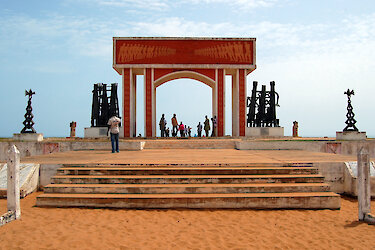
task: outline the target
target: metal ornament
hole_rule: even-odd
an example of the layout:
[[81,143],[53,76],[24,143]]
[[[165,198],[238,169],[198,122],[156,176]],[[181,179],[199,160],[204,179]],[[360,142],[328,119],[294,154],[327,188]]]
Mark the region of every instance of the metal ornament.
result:
[[24,128],[21,131],[21,133],[36,133],[35,129],[33,127],[34,123],[35,124],[33,120],[34,115],[32,114],[32,110],[31,101],[32,97],[35,93],[30,89],[29,91],[25,90],[25,96],[28,96],[28,104],[26,108],[26,114],[24,115],[25,119],[23,123],[24,124]]
[[351,90],[350,92],[349,88],[344,94],[346,94],[348,98],[347,113],[346,115],[347,119],[345,123],[348,125],[342,130],[345,131],[358,131],[358,129],[355,125],[356,121],[357,122],[354,118],[355,114],[353,112],[353,108],[351,104],[351,96],[354,95],[354,90]]

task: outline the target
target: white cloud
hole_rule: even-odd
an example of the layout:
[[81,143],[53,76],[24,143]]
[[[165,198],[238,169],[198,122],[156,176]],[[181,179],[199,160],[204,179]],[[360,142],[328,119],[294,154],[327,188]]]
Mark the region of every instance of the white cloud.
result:
[[96,4],[100,6],[127,8],[136,8],[146,10],[159,10],[157,11],[169,10],[177,6],[188,5],[194,4],[195,5],[215,5],[222,4],[234,7],[236,11],[246,11],[250,9],[261,8],[266,8],[271,7],[277,4],[281,0],[74,0],[76,1],[69,0],[65,0],[73,3],[77,1],[87,3]]
[[105,6],[122,7],[133,7],[145,9],[163,10],[164,9],[169,8],[169,4],[168,1],[160,0],[97,0],[97,4]]
[[186,0],[186,2],[191,2],[196,4],[203,3],[201,2],[208,4],[227,4],[241,8],[250,9],[252,9],[262,7],[271,7],[275,5],[278,1],[279,0],[190,0]]

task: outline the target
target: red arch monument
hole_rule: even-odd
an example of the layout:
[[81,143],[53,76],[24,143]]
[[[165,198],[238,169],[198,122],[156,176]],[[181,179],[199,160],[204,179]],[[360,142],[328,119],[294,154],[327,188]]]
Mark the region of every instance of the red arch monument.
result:
[[255,58],[256,38],[177,38],[145,37],[113,37],[113,67],[122,77],[123,121],[124,137],[136,137],[136,75],[144,75],[145,115],[145,137],[156,137],[156,91],[157,87],[168,81],[181,78],[188,78],[198,80],[212,88],[212,116],[217,116],[217,136],[224,136],[225,131],[225,75],[232,75],[232,136],[245,136],[246,120],[246,102],[247,98],[246,83],[246,76],[256,68]]

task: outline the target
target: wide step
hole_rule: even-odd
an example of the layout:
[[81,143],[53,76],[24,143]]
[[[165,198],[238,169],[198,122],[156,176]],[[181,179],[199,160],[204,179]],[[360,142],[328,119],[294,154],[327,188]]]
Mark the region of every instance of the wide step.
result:
[[310,167],[276,167],[278,166],[270,167],[169,167],[131,167],[110,167],[63,167],[58,170],[58,175],[226,175],[230,174],[243,175],[285,174],[318,174],[318,169]]
[[279,183],[286,182],[290,183],[315,182],[323,182],[323,176],[319,175],[309,175],[136,175],[114,175],[116,176],[108,175],[105,176],[89,175],[66,176],[62,175],[53,177],[53,183],[60,184],[66,183],[77,184],[87,183],[96,184],[134,184],[149,183],[153,184],[162,183],[166,184],[177,183],[185,184],[190,183],[267,183]]
[[146,194],[178,194],[197,193],[201,194],[208,193],[271,193],[294,192],[322,192],[329,191],[329,185],[325,183],[274,183],[252,184],[235,184],[232,183],[228,184],[51,184],[45,187],[45,193],[67,193],[88,194],[92,193],[103,194],[137,194],[141,193]]
[[99,207],[122,208],[263,208],[305,208],[318,209],[324,208],[335,209],[340,208],[340,196],[331,192],[314,192],[310,193],[269,193],[225,194],[43,194],[37,197],[37,206],[46,207],[52,206],[55,207]]

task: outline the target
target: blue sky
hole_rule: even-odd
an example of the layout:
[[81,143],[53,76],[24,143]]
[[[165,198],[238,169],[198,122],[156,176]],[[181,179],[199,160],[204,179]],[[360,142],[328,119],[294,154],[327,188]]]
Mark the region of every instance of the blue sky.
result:
[[[23,90],[32,88],[36,93],[33,99],[35,129],[48,137],[69,135],[69,124],[72,120],[77,121],[77,134],[82,137],[84,127],[90,126],[92,84],[99,82],[109,83],[121,81],[121,77],[112,68],[112,36],[164,36],[257,37],[257,69],[248,76],[248,93],[253,80],[269,85],[269,81],[276,81],[276,90],[281,95],[278,116],[286,135],[290,135],[293,120],[299,121],[300,136],[335,136],[335,132],[345,128],[346,98],[343,92],[348,88],[355,89],[355,95],[352,99],[358,129],[367,132],[369,136],[375,137],[373,98],[375,89],[375,1],[357,1],[335,0],[324,1],[270,0],[105,0],[13,1],[0,0],[0,117],[0,137],[9,137],[21,130],[27,101]],[[199,82],[181,79],[169,82],[157,89],[157,118],[162,112],[169,118],[173,112],[183,121],[194,128],[211,109],[211,90]],[[137,133],[143,133],[143,108],[142,83],[138,84]],[[226,124],[226,133],[230,133],[230,109],[228,109]]]

